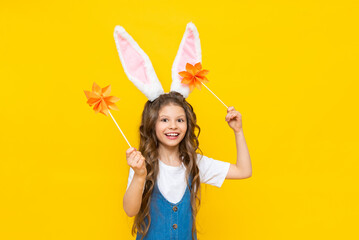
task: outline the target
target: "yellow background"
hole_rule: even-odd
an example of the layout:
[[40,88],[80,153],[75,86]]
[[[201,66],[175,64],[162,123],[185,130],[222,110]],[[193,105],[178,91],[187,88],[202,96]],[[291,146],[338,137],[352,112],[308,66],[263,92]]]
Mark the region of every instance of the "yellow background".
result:
[[[200,35],[204,68],[210,70],[208,86],[228,105],[235,106],[242,114],[244,132],[252,160],[253,177],[243,180],[226,180],[221,188],[203,184],[202,204],[198,218],[199,238],[205,240],[218,239],[358,239],[358,159],[358,49],[358,1],[213,1],[9,1],[0,3],[0,33],[1,125],[0,144],[1,148],[0,173],[0,240],[23,239],[50,240],[79,239],[133,239],[130,232],[133,219],[127,217],[122,207],[122,200],[126,187],[129,168],[125,160],[126,143],[111,118],[96,113],[87,105],[84,90],[90,90],[94,81],[102,87],[112,84],[112,94],[122,99],[116,105],[121,109],[112,113],[132,144],[138,146],[138,130],[141,113],[147,98],[127,79],[120,62],[113,37],[114,25],[122,25],[149,56],[165,91],[169,91],[171,80],[171,67],[187,23],[191,21],[197,26]],[[205,155],[219,160],[235,163],[236,157],[234,134],[225,121],[226,108],[204,88],[192,93],[187,100],[193,105],[201,127],[200,146]]]

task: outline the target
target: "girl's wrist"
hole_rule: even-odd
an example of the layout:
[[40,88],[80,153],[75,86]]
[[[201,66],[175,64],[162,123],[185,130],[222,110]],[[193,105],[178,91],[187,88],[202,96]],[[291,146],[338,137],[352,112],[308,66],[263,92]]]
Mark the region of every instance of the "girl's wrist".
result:
[[243,134],[243,128],[238,129],[240,130],[234,130],[235,135],[239,135]]
[[139,181],[146,181],[146,178],[147,174],[145,175],[139,175],[135,173],[133,177],[134,178],[135,178]]

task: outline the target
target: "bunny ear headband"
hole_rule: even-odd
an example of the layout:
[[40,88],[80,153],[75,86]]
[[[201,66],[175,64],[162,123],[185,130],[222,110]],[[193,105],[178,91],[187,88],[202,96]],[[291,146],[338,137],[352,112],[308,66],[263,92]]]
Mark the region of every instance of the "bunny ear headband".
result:
[[[227,109],[228,107],[204,84],[209,81],[205,76],[210,71],[206,70],[202,70],[201,59],[201,49],[198,31],[193,23],[188,23],[178,51],[172,67],[172,78],[171,91],[175,91],[182,94],[185,99],[193,89],[195,87],[201,88],[201,85],[205,86]],[[128,33],[120,26],[116,26],[114,33],[115,40],[120,59],[125,72],[128,77],[141,92],[145,94],[150,101],[153,101],[165,92],[157,77],[150,60],[145,53]],[[132,147],[109,110],[119,110],[115,103],[120,99],[114,96],[110,96],[111,85],[102,88],[94,82],[93,84],[92,91],[84,91],[87,98],[87,103],[92,106],[96,113],[100,112],[106,116],[110,115],[113,120],[125,139],[129,146]]]
[[[162,86],[158,79],[151,62],[149,58],[129,34],[128,34],[122,26],[115,26],[114,36],[119,56],[125,72],[130,81],[151,101],[153,101],[164,93]],[[210,71],[206,70],[202,70],[201,60],[202,62],[201,48],[199,36],[197,29],[194,24],[191,22],[188,23],[178,51],[172,67],[172,82],[170,91],[175,91],[183,95],[186,99],[195,86],[196,87],[200,88],[202,84],[213,94],[204,83],[209,82],[205,76]],[[228,108],[216,95],[215,96]]]

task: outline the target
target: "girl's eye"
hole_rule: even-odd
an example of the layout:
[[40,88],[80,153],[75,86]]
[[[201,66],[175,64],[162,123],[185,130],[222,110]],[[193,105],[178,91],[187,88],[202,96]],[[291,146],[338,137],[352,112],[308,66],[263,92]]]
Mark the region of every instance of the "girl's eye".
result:
[[[168,119],[164,118],[165,119],[161,119],[162,122],[168,122]],[[178,119],[179,122],[184,122],[184,119]]]

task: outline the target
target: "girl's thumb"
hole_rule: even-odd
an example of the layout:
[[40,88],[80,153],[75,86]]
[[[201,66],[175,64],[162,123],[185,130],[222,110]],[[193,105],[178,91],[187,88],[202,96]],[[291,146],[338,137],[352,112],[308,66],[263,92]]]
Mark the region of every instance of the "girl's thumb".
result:
[[126,152],[128,154],[135,150],[137,150],[133,147],[129,148]]

